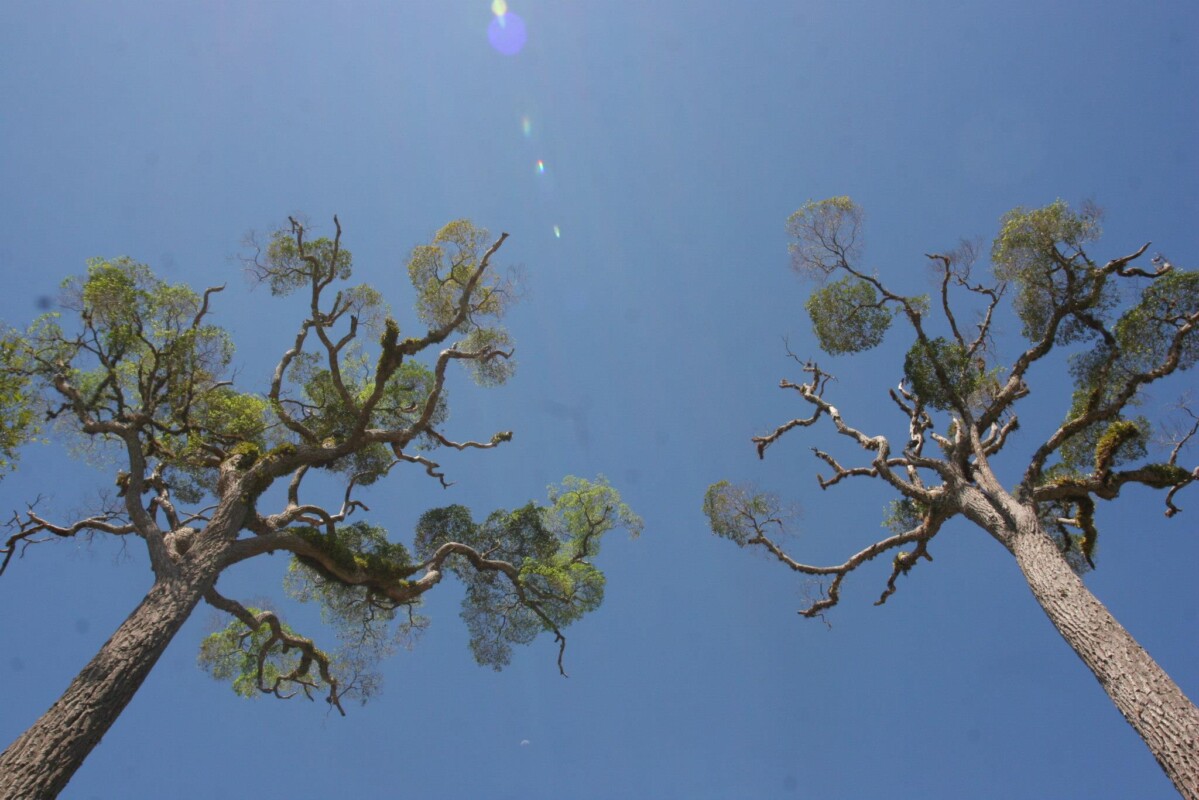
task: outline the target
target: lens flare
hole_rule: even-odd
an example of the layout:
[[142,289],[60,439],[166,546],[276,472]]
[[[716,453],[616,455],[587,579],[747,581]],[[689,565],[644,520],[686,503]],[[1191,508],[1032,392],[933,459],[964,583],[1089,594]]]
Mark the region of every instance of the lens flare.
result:
[[532,133],[532,122],[528,114],[521,117],[521,128],[524,136],[527,138],[531,137]]
[[536,162],[536,170],[538,174],[545,174],[545,165],[542,159]]
[[561,238],[561,233],[560,229],[558,225],[553,225],[553,231],[556,238]]
[[[510,56],[515,55],[522,50],[526,42],[526,33],[525,24],[522,18],[515,14],[506,10],[506,3],[502,3],[506,13],[494,15],[488,26],[488,38],[493,49],[502,54]],[[497,7],[493,4],[493,10]]]
[[491,4],[491,9],[493,14],[498,17],[504,16],[507,12],[507,3],[503,0],[494,0]]

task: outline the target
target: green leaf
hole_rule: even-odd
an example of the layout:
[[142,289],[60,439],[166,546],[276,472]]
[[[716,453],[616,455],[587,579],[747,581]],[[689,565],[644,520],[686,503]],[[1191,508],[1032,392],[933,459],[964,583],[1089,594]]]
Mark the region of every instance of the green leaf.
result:
[[[981,364],[967,355],[965,347],[956,342],[950,342],[941,336],[926,342],[916,341],[905,356],[904,373],[915,394],[931,407],[944,410],[952,409],[958,399],[965,402],[982,384],[985,374]],[[944,383],[938,376],[935,365],[939,366],[948,383]]]
[[17,450],[36,436],[40,429],[35,408],[37,398],[33,383],[34,366],[31,362],[32,351],[27,339],[14,331],[0,331],[0,476],[14,468],[17,458]]
[[767,523],[781,523],[782,511],[779,499],[775,494],[758,492],[747,486],[732,484],[725,479],[710,486],[706,492],[703,504],[703,512],[708,519],[711,530],[715,535],[731,540],[740,547],[746,547],[751,540],[761,534],[761,527]]
[[[1101,233],[1096,212],[1087,208],[1081,213],[1072,211],[1064,201],[1059,200],[1040,209],[1015,208],[1001,219],[1001,231],[992,244],[992,262],[996,277],[1015,284],[1017,291],[1013,306],[1022,322],[1022,334],[1033,342],[1043,338],[1055,310],[1068,303],[1083,311],[1102,310],[1115,302],[1114,292],[1106,291],[1106,279],[1086,258],[1083,245],[1098,238]],[[1085,326],[1067,323],[1059,333],[1065,342],[1094,333]]]
[[812,294],[805,306],[812,320],[813,330],[819,341],[821,349],[832,355],[862,352],[881,344],[894,316],[883,307],[876,289],[872,284],[852,276],[848,276],[823,287]]
[[[461,218],[449,223],[437,232],[431,244],[415,247],[408,262],[408,274],[417,293],[417,314],[433,330],[451,323],[457,314],[470,278],[478,269],[488,246],[488,232]],[[493,273],[480,278],[468,303],[469,315],[457,328],[463,330],[473,327],[477,317],[501,317],[512,295],[503,290]]]
[[[263,624],[253,631],[240,620],[234,619],[224,628],[207,636],[201,645],[197,663],[216,680],[230,683],[234,692],[243,697],[252,698],[260,694],[258,670],[260,650],[272,637],[270,626]],[[284,651],[276,642],[262,662],[262,685],[272,688],[279,677],[289,673],[299,665],[301,656],[297,650]],[[282,628],[287,635],[296,635],[290,627],[283,623]],[[249,608],[250,613],[258,615],[262,609]],[[319,674],[310,678],[320,683]]]
[[303,255],[293,232],[289,227],[274,232],[266,248],[264,261],[260,266],[260,276],[266,280],[272,295],[285,296],[301,288],[312,286],[313,282],[328,283],[334,279],[348,280],[352,273],[352,254],[338,245],[335,256],[334,240],[324,237],[304,242]]

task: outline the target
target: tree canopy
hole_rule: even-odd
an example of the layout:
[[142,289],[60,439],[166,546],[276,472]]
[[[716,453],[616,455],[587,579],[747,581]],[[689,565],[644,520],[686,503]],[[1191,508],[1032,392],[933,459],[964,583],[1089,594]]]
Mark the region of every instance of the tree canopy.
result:
[[[1199,354],[1199,272],[1178,268],[1160,254],[1141,264],[1149,245],[1106,261],[1095,260],[1088,249],[1100,238],[1100,213],[1090,205],[1077,210],[1060,200],[1038,209],[1017,208],[1004,215],[990,251],[990,274],[980,274],[977,247],[967,242],[950,252],[926,254],[936,291],[906,294],[862,264],[864,212],[846,196],[805,204],[788,221],[793,269],[820,284],[806,303],[817,343],[828,355],[856,354],[880,345],[898,319],[907,323],[910,345],[896,369],[899,385],[886,391],[906,430],[892,437],[852,425],[828,399],[832,375],[814,361],[795,359],[807,377],[801,382],[781,380],[780,387],[795,392],[810,412],[753,439],[760,457],[791,430],[827,422],[867,454],[867,464],[849,466],[840,456],[815,448],[814,454],[830,472],[817,478],[822,489],[863,477],[884,481],[897,495],[884,518],[891,535],[865,545],[839,565],[802,564],[779,545],[787,521],[775,496],[722,480],[709,488],[703,506],[713,532],[741,547],[760,548],[819,584],[819,596],[800,613],[817,617],[839,603],[843,579],[867,562],[889,555],[891,570],[877,604],[885,602],[917,564],[932,561],[931,544],[953,518],[964,517],[1012,551],[1045,613],[1097,677],[1184,794],[1199,797],[1199,712],[1077,578],[1096,566],[1096,502],[1115,500],[1126,485],[1162,490],[1166,517],[1178,514],[1177,494],[1199,478],[1199,468],[1182,463],[1199,425],[1185,392],[1175,408],[1173,427],[1164,408],[1147,410],[1147,389],[1193,367]],[[1034,394],[1029,368],[1052,354],[1061,357],[1074,384],[1065,417],[1045,438],[1035,442],[1023,474],[1001,478],[993,461],[1017,436],[1020,404]],[[1021,341],[997,332],[1008,309],[1018,322]],[[1190,747],[1175,748],[1171,742],[1189,737]]]
[[[451,363],[463,364],[477,384],[497,387],[513,376],[515,350],[501,321],[516,297],[512,281],[490,263],[504,242],[464,219],[451,222],[408,257],[408,272],[416,294],[417,332],[405,336],[380,292],[367,284],[352,285],[353,261],[334,216],[334,236],[311,238],[305,225],[292,218],[247,259],[248,271],[275,296],[300,295],[308,307],[264,387],[246,387],[234,368],[233,335],[210,319],[220,285],[200,291],[159,279],[148,266],[128,258],[93,259],[86,273],[63,282],[63,311],[45,314],[24,330],[8,329],[0,338],[0,468],[13,469],[21,446],[42,433],[114,451],[122,467],[111,478],[116,488],[100,505],[76,520],[58,523],[35,501],[12,518],[0,552],[0,576],[32,543],[94,534],[137,537],[146,544],[155,588],[50,712],[0,758],[22,787],[31,760],[20,754],[40,736],[59,736],[61,705],[82,701],[103,672],[113,683],[112,695],[89,702],[89,742],[63,743],[75,768],[130,697],[199,599],[230,616],[229,624],[202,641],[199,663],[241,695],[320,696],[342,712],[345,699],[365,699],[378,688],[373,664],[428,623],[418,610],[423,596],[449,572],[467,584],[462,612],[478,662],[499,669],[510,661],[512,647],[549,632],[558,642],[558,667],[563,672],[564,629],[601,604],[605,578],[593,562],[603,536],[617,526],[637,535],[642,525],[605,479],[565,478],[543,501],[494,511],[478,522],[462,504],[426,510],[408,544],[396,538],[359,497],[401,465],[412,464],[444,486],[451,485],[434,454],[439,450],[488,450],[512,441],[513,432],[500,430],[478,440],[450,438],[446,375]],[[291,554],[284,587],[298,601],[316,603],[341,646],[329,650],[290,627],[278,611],[226,597],[215,586],[221,572],[234,564],[280,551]]]

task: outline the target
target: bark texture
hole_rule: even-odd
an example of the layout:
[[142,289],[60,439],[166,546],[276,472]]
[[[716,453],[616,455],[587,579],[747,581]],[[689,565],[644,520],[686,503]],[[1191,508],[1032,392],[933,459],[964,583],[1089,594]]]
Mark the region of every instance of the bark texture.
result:
[[1040,527],[1033,514],[1025,509],[1006,544],[1010,547],[1036,599],[1061,635],[1090,669],[1122,715],[1140,735],[1183,797],[1199,800],[1199,710],[1091,592],[1068,565],[1049,536]]
[[50,709],[0,755],[0,797],[43,800],[58,795],[136,693],[172,639],[190,615],[203,593],[205,581],[193,576],[178,576],[157,582],[149,593]]

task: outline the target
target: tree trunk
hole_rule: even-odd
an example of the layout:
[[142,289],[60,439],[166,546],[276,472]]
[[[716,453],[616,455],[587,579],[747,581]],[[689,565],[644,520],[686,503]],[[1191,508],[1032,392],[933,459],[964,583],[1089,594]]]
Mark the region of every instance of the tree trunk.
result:
[[1014,534],[1004,542],[1011,549],[1035,597],[1061,635],[1088,666],[1125,719],[1133,726],[1184,798],[1199,800],[1199,711],[1174,682],[1119,623],[1070,568],[1052,540],[1036,522],[1035,515],[1024,508]]
[[0,755],[0,797],[27,799],[56,797],[125,708],[214,579],[218,571],[211,566],[205,570],[181,569],[177,575],[157,581],[149,593],[50,709]]

